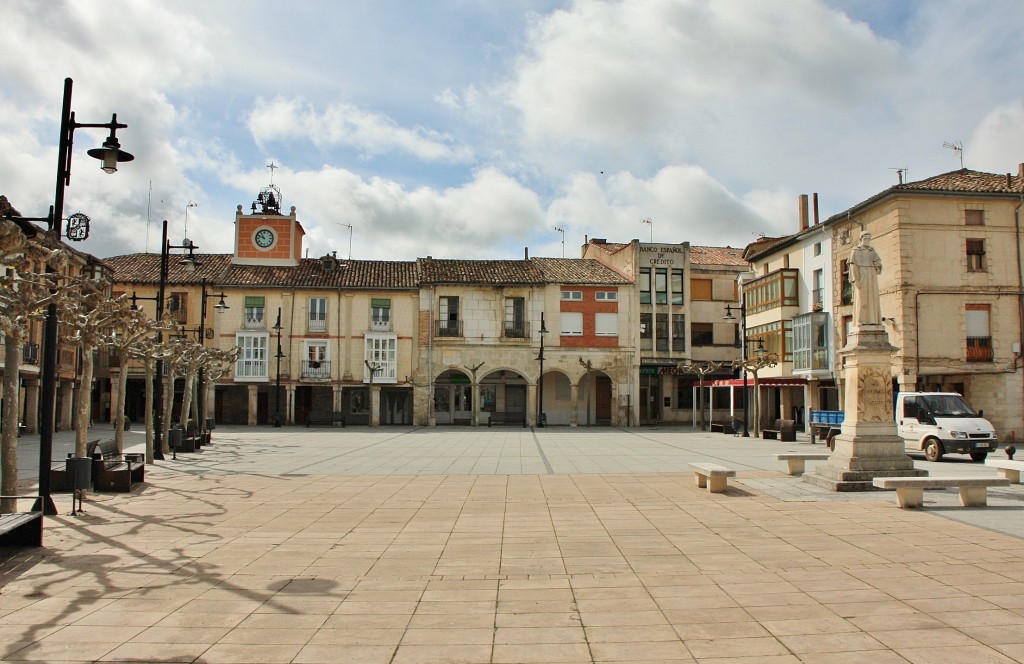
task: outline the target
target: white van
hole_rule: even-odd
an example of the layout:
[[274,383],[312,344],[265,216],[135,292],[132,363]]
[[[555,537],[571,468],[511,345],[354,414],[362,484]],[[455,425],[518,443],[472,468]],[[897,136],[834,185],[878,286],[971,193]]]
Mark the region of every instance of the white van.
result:
[[923,451],[928,461],[939,461],[945,453],[968,453],[974,461],[983,462],[988,453],[995,450],[998,444],[994,428],[980,413],[976,413],[958,393],[920,392],[900,392],[897,397],[895,416],[899,435],[903,438],[906,451]]

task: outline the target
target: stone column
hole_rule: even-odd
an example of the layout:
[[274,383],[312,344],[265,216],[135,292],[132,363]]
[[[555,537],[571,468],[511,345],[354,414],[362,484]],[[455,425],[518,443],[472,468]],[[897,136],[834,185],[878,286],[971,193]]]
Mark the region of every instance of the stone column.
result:
[[39,404],[40,382],[38,378],[27,379],[27,377],[24,381],[25,386],[24,423],[26,427],[26,432],[30,434],[38,434]]
[[257,423],[258,397],[258,385],[254,384],[247,385],[248,406],[247,411],[248,411],[247,424],[254,427]]
[[527,418],[529,426],[537,426],[539,413],[537,409],[538,404],[537,399],[538,391],[536,382],[527,385]]
[[370,389],[370,427],[380,427],[380,402],[381,396],[380,392],[381,388],[379,384],[374,384]]
[[63,380],[59,380],[58,390],[59,394],[59,402],[60,408],[56,418],[57,420],[56,430],[64,431],[71,430],[72,426],[74,407],[74,400],[76,392],[73,381]]
[[827,464],[819,465],[813,475],[804,475],[804,481],[836,491],[862,491],[873,490],[872,477],[927,476],[927,471],[914,468],[913,460],[905,454],[903,441],[898,434],[893,414],[892,378],[891,374],[892,356],[896,349],[889,344],[888,337],[882,325],[864,325],[854,329],[848,345],[839,352],[845,360],[845,385],[844,404],[845,418],[841,433],[834,439],[835,447]]
[[572,405],[570,409],[570,427],[578,427],[579,407],[580,407],[579,400],[579,387],[575,384],[570,384],[570,402]]

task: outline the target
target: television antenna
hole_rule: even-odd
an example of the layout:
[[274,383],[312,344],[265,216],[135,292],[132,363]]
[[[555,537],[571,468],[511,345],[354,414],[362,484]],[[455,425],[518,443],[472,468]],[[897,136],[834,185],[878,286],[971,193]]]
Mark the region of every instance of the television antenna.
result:
[[651,217],[647,217],[640,220],[641,223],[646,224],[650,226],[650,233],[651,243],[653,243],[653,220]]
[[553,230],[561,234],[562,254],[562,258],[565,258],[565,254],[564,225],[561,224],[552,226]]
[[201,204],[191,201],[185,205],[185,213],[184,230],[183,234],[184,238],[183,244],[188,245],[187,239],[188,239],[187,229],[189,209],[198,208]]
[[961,169],[965,168],[964,167],[963,158],[963,145],[961,141],[958,140],[953,142],[944,142],[943,147],[951,150],[958,154],[960,162]]
[[348,260],[351,261],[352,259],[352,239],[353,225],[344,223],[338,222],[340,225],[348,228],[350,232],[349,241],[349,245]]

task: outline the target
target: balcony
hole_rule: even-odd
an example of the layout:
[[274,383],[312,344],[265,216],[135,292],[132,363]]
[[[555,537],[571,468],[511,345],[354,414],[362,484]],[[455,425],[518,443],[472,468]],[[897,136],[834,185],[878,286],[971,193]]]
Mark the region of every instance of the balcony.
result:
[[329,360],[304,360],[302,363],[301,373],[302,378],[307,379],[325,380],[331,378],[331,364]]
[[798,270],[793,268],[783,268],[743,285],[748,316],[773,309],[784,307],[794,307],[799,306],[798,290]]
[[268,372],[268,362],[265,360],[239,360],[235,366],[235,378],[244,380],[261,379],[267,379],[269,375]]
[[454,321],[450,320],[435,320],[435,337],[462,337],[462,321],[458,320]]
[[326,332],[327,326],[326,318],[320,319],[316,319],[312,318],[307,320],[307,333],[322,333]]
[[22,361],[24,364],[39,365],[39,348],[38,344],[29,342],[23,345]]
[[530,335],[529,325],[524,322],[505,322],[503,328],[503,337],[510,339],[527,339]]
[[971,362],[993,362],[992,337],[967,337],[967,344],[966,361]]
[[369,332],[379,332],[388,333],[393,331],[392,324],[390,319],[379,319],[375,318],[370,321]]
[[249,329],[266,329],[266,324],[265,319],[262,311],[258,312],[259,313],[246,312],[244,322],[244,328]]

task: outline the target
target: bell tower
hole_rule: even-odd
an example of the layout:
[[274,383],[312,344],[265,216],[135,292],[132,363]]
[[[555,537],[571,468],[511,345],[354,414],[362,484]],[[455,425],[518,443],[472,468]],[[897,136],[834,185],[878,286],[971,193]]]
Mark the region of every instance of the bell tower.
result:
[[[241,205],[236,208],[234,264],[251,265],[297,266],[302,256],[302,240],[305,232],[296,217],[296,207],[292,206],[288,215],[281,214],[282,199],[280,189],[272,183],[263,188],[251,206],[251,214],[245,214]],[[267,168],[276,169],[272,162]]]

